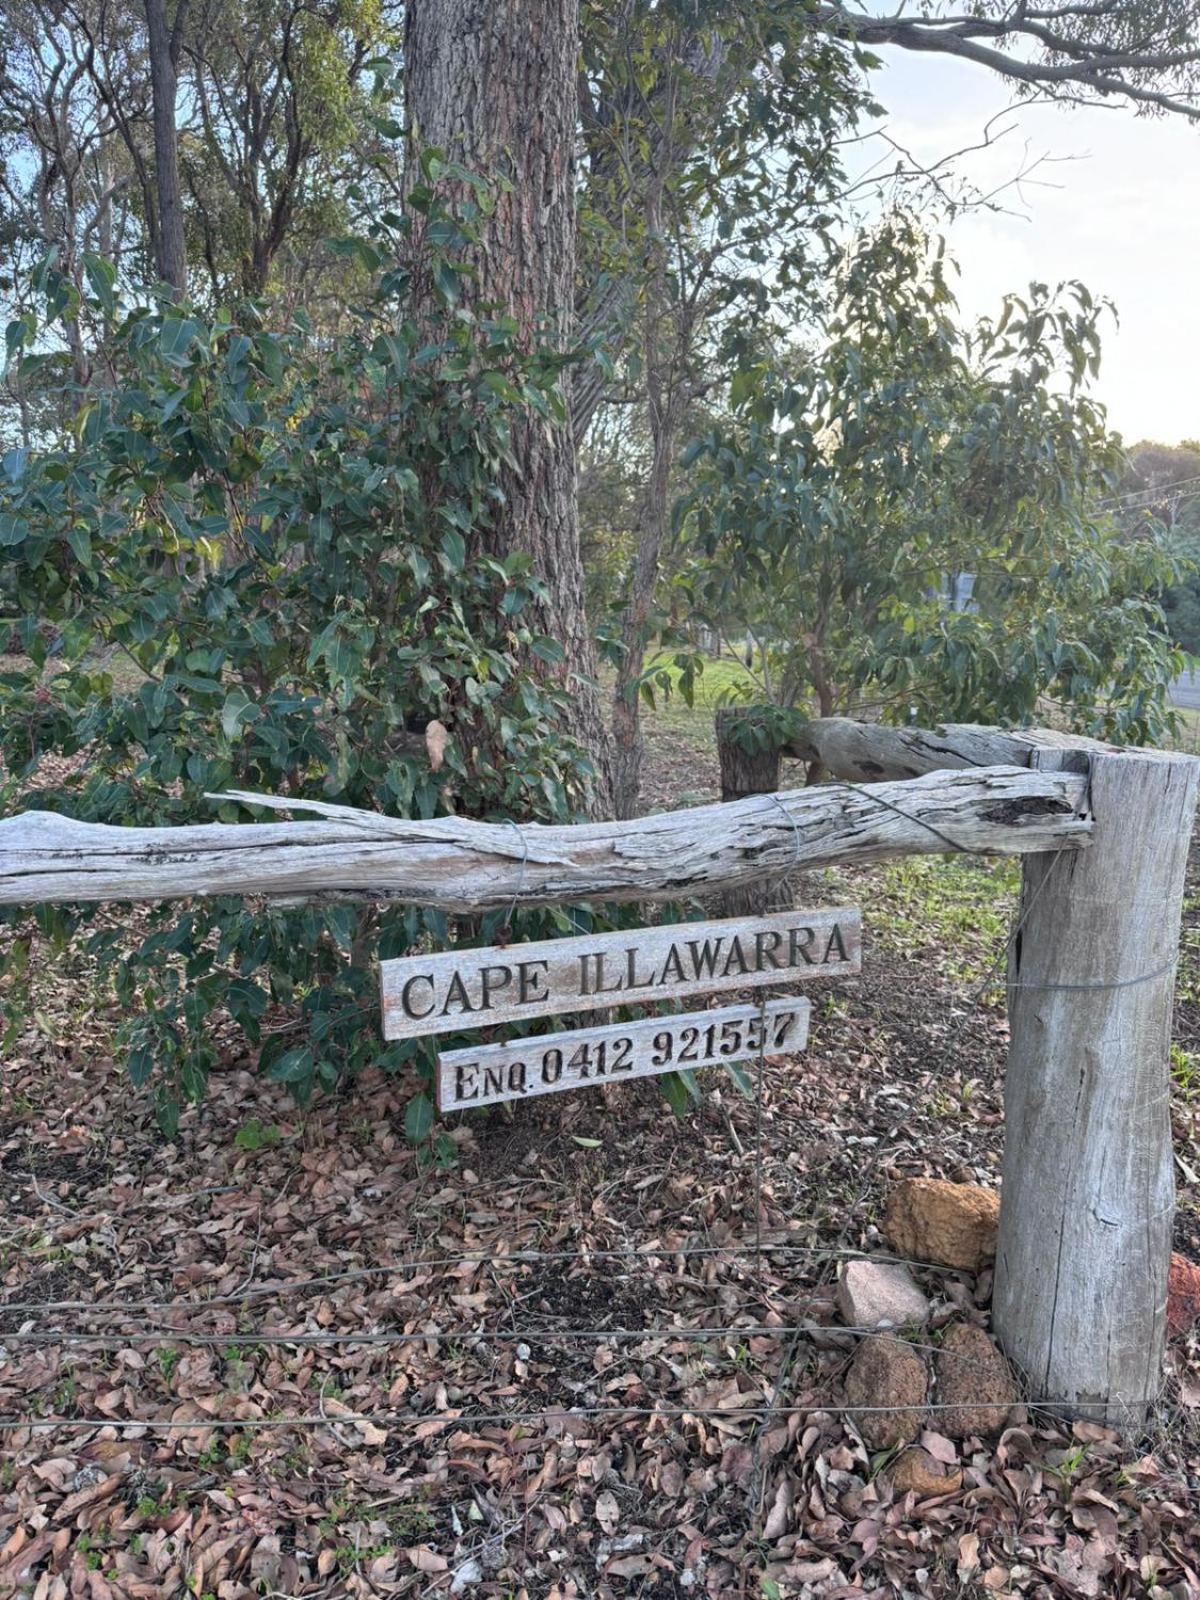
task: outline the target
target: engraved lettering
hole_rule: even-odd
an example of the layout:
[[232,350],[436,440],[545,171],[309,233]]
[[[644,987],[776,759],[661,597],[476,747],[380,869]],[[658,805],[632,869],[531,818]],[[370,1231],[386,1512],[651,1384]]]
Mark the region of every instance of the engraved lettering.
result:
[[639,988],[651,987],[658,983],[660,979],[652,968],[649,977],[638,979],[637,974],[637,959],[638,951],[636,947],[629,947],[626,951],[626,970],[625,987],[631,990]]
[[605,957],[603,951],[594,957],[596,965],[596,981],[592,993],[597,994],[605,994],[621,992],[624,988],[624,979],[620,976],[614,984],[606,985],[604,981],[605,975]]
[[[406,1015],[415,1019],[423,1018],[431,1013],[435,1004],[433,979],[430,975],[419,974],[407,980],[401,991],[401,1006]],[[416,1009],[412,996],[413,987],[418,984],[426,984],[430,992],[429,1004],[422,1010]]]
[[[722,970],[722,975],[727,977],[736,972],[744,975],[749,969],[742,948],[740,939],[735,935],[731,941],[729,953]],[[735,959],[738,964],[734,966]]]
[[451,1014],[452,1003],[457,1002],[458,1011],[471,1012],[477,1009],[471,1002],[461,973],[456,971],[452,976],[440,1014],[444,1016]]
[[677,946],[672,944],[665,959],[660,977],[660,984],[665,984],[672,981],[681,983],[686,981],[686,976]]
[[483,1094],[503,1096],[505,1090],[505,1075],[503,1066],[497,1065],[486,1065],[484,1069],[483,1084]]
[[691,951],[694,973],[696,979],[714,976],[724,941],[722,937],[715,940],[705,940],[702,944],[697,941],[689,941],[688,947]]
[[[473,1062],[458,1062],[455,1071],[455,1099],[460,1102],[476,1098],[479,1091],[476,1081],[477,1063]],[[465,1076],[470,1075],[469,1082]]]
[[483,967],[480,974],[481,998],[480,1009],[484,1010],[491,1009],[493,1001],[493,991],[508,987],[512,980],[512,970],[508,966],[499,965]]
[[[653,1016],[550,1035],[445,1052],[438,1060],[438,1104],[445,1111],[600,1084],[616,1075],[627,1079],[750,1059],[764,1047],[800,1050],[806,1041],[809,1001],[792,999],[738,1005],[665,1018]],[[743,957],[753,950],[748,933],[743,941]],[[821,927],[821,943],[827,936],[827,927]],[[727,943],[721,955],[730,959]]]
[[523,1005],[544,1000],[548,997],[542,974],[548,973],[550,963],[547,958],[529,961],[520,961],[517,966],[519,990],[519,1003]]

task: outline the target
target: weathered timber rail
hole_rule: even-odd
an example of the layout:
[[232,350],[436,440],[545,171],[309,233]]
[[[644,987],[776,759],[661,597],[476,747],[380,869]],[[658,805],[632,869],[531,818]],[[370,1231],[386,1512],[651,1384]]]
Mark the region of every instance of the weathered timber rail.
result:
[[1003,765],[1035,767],[1046,753],[1054,753],[1055,765],[1086,773],[1091,755],[1123,753],[1123,748],[1084,737],[1045,729],[1009,730],[977,724],[946,724],[930,729],[855,722],[848,718],[832,717],[810,721],[784,751],[794,758],[817,762],[842,779],[858,782],[913,779],[932,772]]
[[647,816],[630,821],[557,826],[498,824],[455,818],[418,822],[311,801],[239,794],[219,797],[273,809],[318,812],[323,820],[144,828],[87,823],[43,811],[0,820],[0,904],[159,900],[196,895],[265,895],[297,899],[391,900],[468,913],[515,904],[540,905],[590,899],[659,901],[733,886],[797,868],[951,850],[1008,855],[1078,849],[1088,844],[1093,822],[1083,811],[1086,776],[1003,766],[932,774],[914,782],[811,788]]

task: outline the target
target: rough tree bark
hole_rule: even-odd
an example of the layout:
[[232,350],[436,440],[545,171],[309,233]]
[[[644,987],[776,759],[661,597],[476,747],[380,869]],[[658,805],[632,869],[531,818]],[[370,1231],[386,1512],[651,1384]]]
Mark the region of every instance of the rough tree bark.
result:
[[673,224],[667,208],[669,181],[677,170],[677,73],[665,70],[661,112],[650,139],[644,221],[647,246],[647,269],[642,308],[642,354],[645,377],[647,416],[652,447],[649,475],[638,518],[636,553],[622,620],[621,653],[612,710],[614,815],[623,819],[636,814],[644,749],[636,684],[642,674],[662,554],[671,529],[671,472],[677,454],[680,429],[695,388],[690,354],[697,320],[697,302],[672,288],[667,238]]
[[[644,667],[648,628],[658,579],[661,553],[670,527],[670,478],[686,396],[674,366],[671,334],[663,328],[672,311],[667,291],[665,254],[660,237],[654,238],[652,275],[643,312],[645,322],[643,343],[652,452],[649,476],[640,511],[636,552],[621,627],[622,656],[618,666],[612,709],[612,766],[614,813],[619,819],[633,817],[637,812],[644,747],[640,718],[640,700],[635,687]],[[662,233],[661,191],[648,210],[647,224],[653,235]]]
[[166,0],[144,0],[152,92],[157,218],[154,240],[157,269],[162,280],[171,285],[179,296],[186,292],[186,257],[179,169],[176,103],[178,57],[188,0],[179,0],[173,26],[167,22]]
[[[569,345],[575,292],[576,70],[579,44],[577,0],[415,0],[406,8],[404,58],[410,150],[434,146],[484,178],[503,173],[513,186],[498,199],[469,262],[475,273],[472,292],[480,302],[499,304],[514,317],[525,342]],[[513,449],[520,468],[503,480],[504,507],[486,536],[494,553],[529,552],[549,595],[538,622],[566,651],[562,670],[570,695],[571,730],[595,757],[599,776],[593,809],[601,813],[609,806],[608,739],[595,677],[595,654],[586,616],[578,524],[575,443],[570,424],[551,429],[531,415],[514,428]]]

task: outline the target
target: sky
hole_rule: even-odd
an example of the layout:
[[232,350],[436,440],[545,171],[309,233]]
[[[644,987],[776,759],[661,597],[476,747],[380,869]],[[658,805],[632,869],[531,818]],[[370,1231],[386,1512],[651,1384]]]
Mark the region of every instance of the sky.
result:
[[1095,294],[1115,301],[1120,325],[1107,325],[1097,393],[1108,409],[1109,420],[1129,444],[1146,437],[1171,442],[1200,436],[1200,126],[1180,119],[1137,118],[1131,110],[1020,105],[999,77],[971,64],[891,49],[871,85],[888,114],[882,126],[924,164],[979,141],[988,118],[1011,107],[997,126],[1011,129],[987,151],[962,157],[954,169],[981,189],[992,190],[1040,161],[1029,177],[997,198],[1004,211],[973,211],[942,228],[959,263],[958,298],[968,317],[995,310],[1004,292],[1023,289],[1031,280],[1081,279]]

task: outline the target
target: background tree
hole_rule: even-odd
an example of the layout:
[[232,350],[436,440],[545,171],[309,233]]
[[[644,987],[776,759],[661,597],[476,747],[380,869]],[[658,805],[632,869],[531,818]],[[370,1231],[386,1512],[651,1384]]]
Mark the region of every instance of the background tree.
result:
[[658,6],[635,0],[619,7],[586,10],[581,91],[585,156],[583,256],[588,272],[580,312],[590,327],[607,311],[618,320],[611,370],[594,364],[575,374],[572,417],[602,426],[608,408],[644,407],[642,482],[627,511],[632,535],[616,624],[612,705],[614,806],[621,817],[636,810],[642,752],[639,715],[646,649],[664,624],[656,593],[669,540],[680,446],[706,393],[724,384],[745,346],[807,316],[815,276],[827,257],[834,198],[842,179],[837,146],[865,104],[863,85],[846,50],[815,38],[801,14],[762,4],[727,7]]
[[180,183],[177,116],[178,66],[190,0],[176,0],[175,13],[169,18],[165,0],[144,0],[153,128],[154,172],[152,234],[159,278],[181,295],[187,290],[187,274],[183,206]]
[[716,613],[749,626],[764,646],[764,686],[781,706],[811,705],[823,715],[867,708],[892,719],[1028,722],[1045,699],[1085,731],[1151,743],[1163,733],[1162,694],[1178,664],[1153,593],[1176,570],[1153,530],[1126,542],[1098,504],[1118,481],[1123,457],[1087,387],[1099,361],[1099,324],[1103,311],[1079,284],[1008,299],[999,318],[965,332],[957,321],[942,257],[909,222],[895,219],[852,251],[840,277],[824,341],[785,373],[757,370],[729,420],[705,438],[689,514],[696,546],[708,559],[697,580]]
[[1174,446],[1143,440],[1129,448],[1127,470],[1111,509],[1127,540],[1145,537],[1148,524],[1156,523],[1168,532],[1174,549],[1188,567],[1179,582],[1168,585],[1163,594],[1163,606],[1172,638],[1191,654],[1200,653],[1200,444],[1188,440]]

